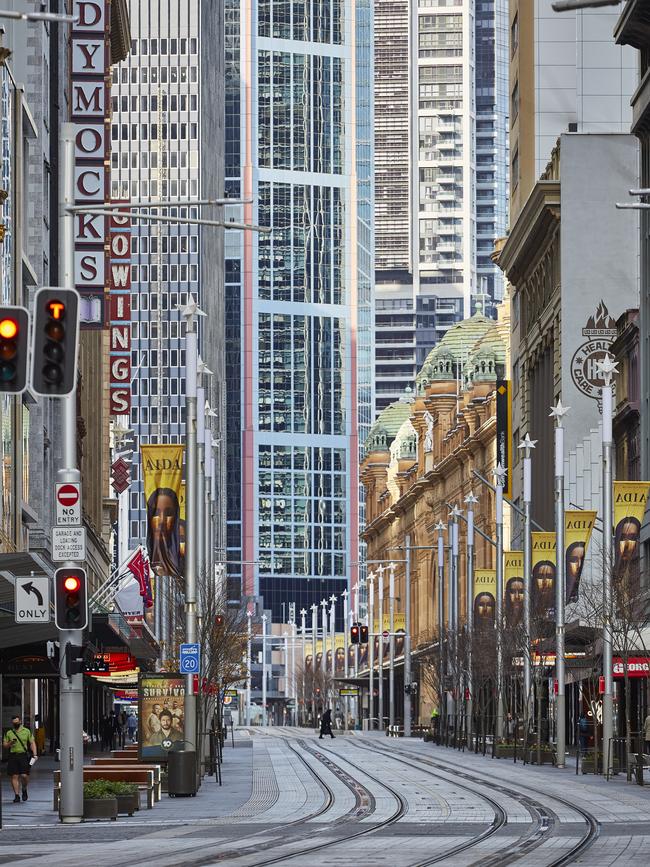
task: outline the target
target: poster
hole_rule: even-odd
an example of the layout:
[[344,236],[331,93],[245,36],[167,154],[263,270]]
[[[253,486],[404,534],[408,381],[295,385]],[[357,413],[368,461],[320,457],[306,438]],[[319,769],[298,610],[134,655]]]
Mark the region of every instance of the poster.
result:
[[138,686],[139,759],[165,760],[167,753],[173,746],[176,750],[182,748],[184,740],[185,678],[179,674],[157,673],[155,674],[140,674]]
[[589,543],[596,518],[598,512],[587,510],[567,510],[565,514],[565,558],[566,602],[573,602],[577,600],[579,595],[579,584]]
[[556,534],[551,532],[532,532],[532,567],[531,590],[531,616],[546,617],[554,613],[555,607],[556,561]]
[[637,560],[639,555],[639,542],[641,525],[646,507],[649,486],[649,482],[636,482],[614,481],[614,578],[621,578],[629,568],[632,561]]
[[184,570],[181,554],[181,537],[184,541],[184,524],[181,520],[180,501],[183,467],[184,445],[142,445],[142,461],[147,518],[147,548],[153,571],[158,575],[171,575],[182,577]]
[[[405,620],[405,614],[397,611],[394,615],[394,621],[395,639],[394,648],[395,658],[403,656],[404,652]],[[383,660],[386,665],[389,659],[390,645],[389,637],[390,627],[390,615],[385,610],[383,614],[383,627],[382,632],[387,633],[383,641]],[[379,621],[377,616],[374,621],[373,633],[374,653],[375,665],[378,665],[379,655],[379,638],[378,634],[380,630]],[[365,645],[364,656],[364,667],[370,663],[367,654],[367,645]],[[388,608],[386,602],[384,608]]]
[[504,551],[504,603],[506,627],[513,628],[519,624],[523,617],[524,595],[524,562],[523,551]]
[[496,613],[496,569],[476,569],[474,573],[474,587],[473,620],[475,629],[480,629],[489,626],[494,626]]

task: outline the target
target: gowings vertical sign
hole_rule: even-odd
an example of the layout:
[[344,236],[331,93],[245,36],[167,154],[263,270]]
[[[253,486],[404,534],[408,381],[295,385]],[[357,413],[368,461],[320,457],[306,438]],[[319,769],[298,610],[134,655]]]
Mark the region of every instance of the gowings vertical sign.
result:
[[[97,207],[108,200],[110,191],[110,55],[110,0],[74,0],[73,13],[78,19],[72,30],[71,45],[71,59],[70,116],[75,128],[75,203]],[[102,215],[76,214],[75,219],[75,285],[81,296],[81,326],[87,328],[102,328],[105,323],[105,294],[107,282],[106,268],[107,218]]]
[[506,471],[505,487],[503,492],[506,497],[511,497],[512,493],[512,437],[511,382],[507,380],[497,380],[496,392],[497,438],[497,463],[501,464]]
[[131,403],[131,325],[130,294],[131,220],[129,215],[114,214],[110,219],[110,410],[112,415],[129,414]]

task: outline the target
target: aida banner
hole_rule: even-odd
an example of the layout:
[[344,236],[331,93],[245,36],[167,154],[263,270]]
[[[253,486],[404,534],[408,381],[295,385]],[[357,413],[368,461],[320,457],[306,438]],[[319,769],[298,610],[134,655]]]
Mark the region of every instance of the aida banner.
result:
[[531,533],[532,545],[531,613],[535,616],[547,617],[555,608],[556,556],[556,534],[551,532],[535,532]]
[[[394,630],[396,634],[394,646],[395,658],[403,656],[404,652],[405,620],[405,614],[400,612],[394,614]],[[384,661],[388,661],[390,649],[389,644],[390,622],[390,617],[389,613],[384,612],[383,617],[383,629],[381,630],[385,635],[383,642]],[[373,631],[375,637],[372,639],[374,643],[374,657],[376,666],[379,656],[379,638],[378,634],[380,630],[379,619],[375,617]],[[365,661],[367,654],[367,649],[363,651]],[[385,602],[383,607],[387,608],[388,604]]]
[[488,626],[493,626],[495,621],[496,607],[496,569],[476,569],[474,573],[474,591],[473,614],[474,627],[478,629]]
[[639,557],[639,542],[641,525],[645,511],[650,481],[636,482],[614,481],[614,533],[615,537],[614,554],[614,577],[620,577],[625,574],[631,563]]
[[184,533],[181,528],[180,501],[183,467],[184,445],[142,445],[142,460],[145,496],[147,513],[147,548],[152,568],[155,574],[182,577],[181,548],[181,537]]
[[565,511],[565,564],[566,586],[566,602],[573,602],[577,600],[579,595],[579,584],[591,535],[597,515],[597,511],[577,510]]
[[523,551],[504,551],[504,580],[505,584],[504,595],[504,602],[506,626],[511,628],[516,626],[521,622],[523,615],[524,593],[524,586]]

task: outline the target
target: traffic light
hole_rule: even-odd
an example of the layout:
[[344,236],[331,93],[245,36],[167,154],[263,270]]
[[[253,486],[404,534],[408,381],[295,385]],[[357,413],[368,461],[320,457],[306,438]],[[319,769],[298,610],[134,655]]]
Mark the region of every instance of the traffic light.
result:
[[0,306],[0,392],[19,394],[26,388],[29,338],[29,314],[25,308],[14,306]]
[[351,626],[350,633],[350,639],[352,644],[360,644],[360,627],[357,623]]
[[222,615],[216,615],[215,620],[215,624],[218,629],[222,628],[224,624],[224,616]]
[[83,673],[85,669],[84,659],[85,657],[85,650],[83,646],[67,643],[65,649],[65,665],[66,677],[70,678],[74,675]]
[[74,289],[42,288],[35,295],[35,306],[32,361],[32,385],[34,392],[42,396],[59,397],[70,394],[75,389],[78,346],[79,316],[79,295]]
[[88,624],[88,607],[86,574],[83,569],[63,567],[56,570],[55,577],[55,619],[57,628],[63,630],[84,630]]
[[360,643],[367,644],[369,639],[369,629],[367,625],[361,625],[360,630]]

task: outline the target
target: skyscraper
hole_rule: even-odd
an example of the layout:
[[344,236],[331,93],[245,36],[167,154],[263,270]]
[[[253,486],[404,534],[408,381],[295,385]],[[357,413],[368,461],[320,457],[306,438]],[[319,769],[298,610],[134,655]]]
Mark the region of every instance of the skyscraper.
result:
[[376,274],[376,409],[381,410],[414,384],[415,376],[430,349],[454,322],[476,310],[477,301],[486,311],[502,294],[502,277],[490,258],[495,239],[505,233],[507,214],[508,21],[506,0],[489,0],[476,5],[466,0],[442,0],[416,4],[379,0],[375,5],[375,36]]
[[339,0],[318,4],[251,2],[226,4],[226,119],[227,191],[253,201],[243,207],[245,220],[273,228],[273,234],[230,239],[226,254],[228,418],[228,553],[231,597],[262,595],[277,620],[283,616],[282,604],[296,601],[298,609],[346,587],[358,577],[360,512],[358,470],[359,441],[370,426],[372,411],[372,101],[372,7],[368,0],[345,5]]

